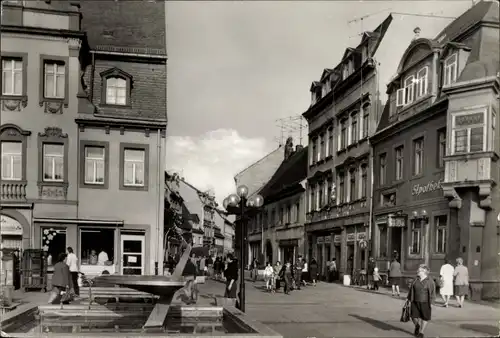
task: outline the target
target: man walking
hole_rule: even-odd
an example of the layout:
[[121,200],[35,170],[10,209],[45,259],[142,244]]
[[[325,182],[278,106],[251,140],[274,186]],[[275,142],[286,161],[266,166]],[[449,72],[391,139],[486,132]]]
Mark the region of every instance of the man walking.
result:
[[75,295],[79,296],[79,292],[78,277],[79,274],[78,259],[73,250],[72,247],[67,247],[67,251],[68,253],[66,259],[66,264],[68,265],[71,276],[73,286],[73,290],[75,294]]
[[298,290],[302,289],[301,288],[302,271],[304,267],[304,261],[301,254],[300,256],[299,254],[295,268],[295,275],[294,273],[296,288]]

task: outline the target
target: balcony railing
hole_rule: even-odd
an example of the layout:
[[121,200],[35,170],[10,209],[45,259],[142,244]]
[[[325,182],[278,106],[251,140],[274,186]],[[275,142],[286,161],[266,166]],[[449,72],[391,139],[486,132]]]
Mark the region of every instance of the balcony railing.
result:
[[26,200],[26,191],[27,181],[1,181],[0,199],[4,201],[15,201]]

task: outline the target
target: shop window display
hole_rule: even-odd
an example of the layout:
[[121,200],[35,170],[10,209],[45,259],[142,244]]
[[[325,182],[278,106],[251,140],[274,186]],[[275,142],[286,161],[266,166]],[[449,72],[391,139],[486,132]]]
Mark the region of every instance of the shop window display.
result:
[[110,229],[81,228],[80,231],[81,265],[100,266],[109,266],[113,265],[115,256],[115,229]]
[[47,263],[49,267],[56,263],[57,258],[60,253],[66,252],[66,228],[60,227],[41,227],[41,247],[43,251],[47,253]]

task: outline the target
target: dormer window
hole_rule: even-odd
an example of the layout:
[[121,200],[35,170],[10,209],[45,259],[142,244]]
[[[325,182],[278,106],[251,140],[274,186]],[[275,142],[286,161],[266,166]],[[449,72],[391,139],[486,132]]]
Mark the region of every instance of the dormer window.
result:
[[404,92],[405,104],[409,104],[413,102],[414,98],[415,77],[412,75],[405,79],[404,84]]
[[422,97],[426,95],[428,90],[428,67],[423,67],[417,74],[417,83],[416,81],[417,88],[416,92],[417,98]]
[[363,47],[362,45],[362,63],[363,63],[367,60],[368,56],[368,45],[364,45]]
[[458,71],[457,62],[458,64],[457,55],[456,53],[447,58],[444,63],[443,82],[444,86],[449,85],[455,82],[457,78],[457,69]]
[[131,77],[130,75],[116,68],[114,68],[104,72],[100,74],[102,78],[102,97],[101,104],[122,106],[130,105],[130,99]]

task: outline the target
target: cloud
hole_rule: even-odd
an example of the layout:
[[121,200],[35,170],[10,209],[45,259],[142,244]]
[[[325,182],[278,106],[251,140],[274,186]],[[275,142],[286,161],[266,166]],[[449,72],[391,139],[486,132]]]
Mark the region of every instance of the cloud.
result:
[[272,150],[272,146],[263,138],[247,138],[240,135],[236,130],[228,129],[217,129],[206,133],[198,137],[184,136],[168,136],[167,143],[166,170],[173,172],[177,172],[190,183],[201,190],[213,190],[219,204],[229,194],[235,191],[234,175],[266,155]]

